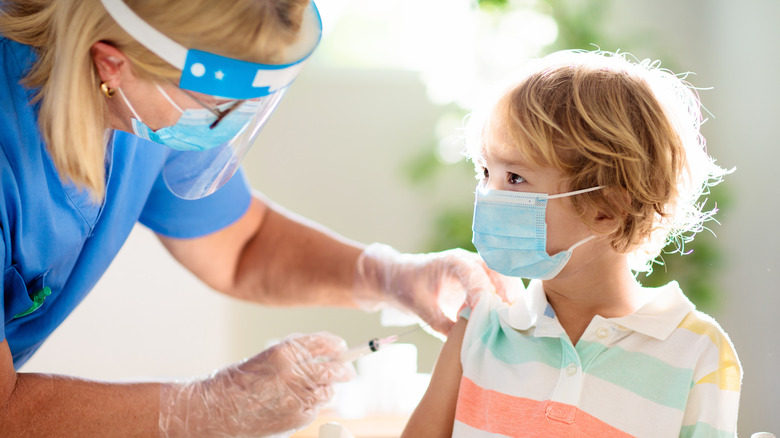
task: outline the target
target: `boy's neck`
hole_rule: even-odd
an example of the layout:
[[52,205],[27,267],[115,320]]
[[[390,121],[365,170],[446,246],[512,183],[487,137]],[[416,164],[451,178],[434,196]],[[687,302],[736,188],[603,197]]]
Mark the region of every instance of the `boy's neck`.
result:
[[596,315],[606,318],[614,318],[629,315],[642,306],[641,287],[628,267],[627,258],[620,263],[604,263],[597,269],[583,270],[576,275],[544,281],[543,288],[548,301],[555,312],[556,316],[572,342],[575,345]]

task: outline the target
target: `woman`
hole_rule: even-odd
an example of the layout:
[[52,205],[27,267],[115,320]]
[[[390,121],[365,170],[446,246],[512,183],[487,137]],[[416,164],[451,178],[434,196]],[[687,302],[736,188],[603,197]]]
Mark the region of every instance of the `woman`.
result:
[[250,191],[237,165],[319,39],[321,25],[315,6],[306,0],[238,0],[227,3],[204,0],[66,0],[4,0],[0,16],[2,71],[0,81],[0,175],[3,193],[1,211],[4,322],[0,339],[0,428],[5,436],[262,436],[304,426],[330,397],[332,383],[350,378],[351,367],[318,358],[334,357],[343,347],[343,341],[327,333],[292,337],[246,361],[221,370],[206,379],[185,384],[157,383],[112,384],[58,376],[15,372],[95,285],[137,221],[153,230],[173,256],[212,288],[228,295],[260,303],[343,306],[370,309],[385,303],[403,305],[445,334],[453,324],[437,306],[445,283],[459,282],[469,294],[492,286],[482,266],[466,251],[403,256],[385,245],[361,246],[285,213]]

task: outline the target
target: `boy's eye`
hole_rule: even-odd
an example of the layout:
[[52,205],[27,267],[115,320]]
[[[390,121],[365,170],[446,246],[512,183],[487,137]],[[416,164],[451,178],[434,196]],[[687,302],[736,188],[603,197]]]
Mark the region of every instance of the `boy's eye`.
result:
[[489,178],[489,172],[487,168],[486,167],[482,167],[482,177],[485,178]]
[[514,184],[518,184],[523,182],[526,180],[522,177],[514,173],[509,173],[508,178],[509,176],[509,183]]

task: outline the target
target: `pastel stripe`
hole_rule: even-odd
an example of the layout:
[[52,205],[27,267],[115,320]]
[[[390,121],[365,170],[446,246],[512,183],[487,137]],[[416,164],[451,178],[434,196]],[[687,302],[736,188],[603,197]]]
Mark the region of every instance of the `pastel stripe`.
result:
[[578,405],[580,409],[620,430],[637,437],[676,437],[683,422],[684,412],[678,409],[660,405],[640,396],[633,392],[595,377],[591,377],[585,380]]
[[706,423],[700,422],[693,426],[685,426],[681,428],[679,438],[736,438],[734,433],[715,429]]
[[[468,378],[480,387],[505,393],[512,396],[519,396],[539,400],[551,398],[552,392],[549,382],[558,380],[560,373],[559,369],[536,363],[528,363],[516,365],[510,368],[498,366],[496,362],[489,359],[479,362],[471,362],[472,366],[463,370],[463,376]],[[508,385],[507,382],[516,382],[521,380],[523,385]],[[527,376],[535,376],[532,379],[523,378]]]
[[[559,368],[563,357],[560,353],[561,340],[557,338],[525,336],[508,327],[504,327],[495,311],[490,311],[487,319],[488,325],[481,338],[482,343],[490,350],[495,358],[509,364],[518,364],[530,362],[541,362],[552,367]],[[508,333],[513,336],[508,337]]]
[[[683,368],[690,368],[692,363],[716,364],[718,360],[719,352],[707,338],[687,330],[675,330],[668,338],[662,341],[637,333],[633,333],[615,343],[626,351],[643,353],[655,357],[671,366]],[[670,348],[670,346],[684,346],[687,348]],[[703,374],[695,377],[693,378],[701,378]]]
[[[461,381],[455,417],[456,422],[461,422],[473,428],[492,434],[498,434],[512,438],[548,436],[623,438],[631,436],[570,405],[546,401],[538,401],[525,398],[514,397],[491,390],[485,390],[464,377]],[[501,411],[501,415],[490,414]]]
[[628,328],[613,320],[595,317],[575,346],[569,342],[557,320],[543,317],[541,304],[529,299],[526,313],[516,312],[513,321],[498,300],[483,299],[471,313],[461,352],[463,371],[453,436],[468,438],[489,438],[537,436],[558,436],[715,437],[735,437],[741,371],[737,357],[729,338],[711,317],[696,311],[680,312],[690,305],[678,289],[677,311],[673,311],[674,303],[659,309],[672,325],[663,339],[641,331],[641,320]]
[[[586,373],[583,378],[578,405],[582,411],[634,436],[646,437],[659,436],[676,436],[683,421],[683,410],[659,405],[626,389]],[[562,370],[540,363],[529,362],[508,367],[496,360],[481,342],[475,342],[463,349],[470,359],[469,366],[463,368],[463,377],[468,379],[481,388],[500,392],[510,396],[535,400],[547,400],[552,398],[554,387],[549,384],[558,380]],[[522,382],[522,384],[512,384],[512,382]],[[691,384],[685,384],[687,389]]]
[[741,386],[741,375],[739,363],[730,340],[722,331],[714,320],[704,318],[692,312],[683,320],[679,327],[709,338],[712,342],[719,352],[718,369],[700,379],[697,383],[707,383],[716,384],[720,390],[739,391]]
[[[685,408],[688,393],[692,384],[692,370],[688,368],[679,368],[670,366],[664,362],[648,354],[628,352],[619,347],[613,347],[602,352],[598,361],[585,369],[585,373],[598,377],[603,380],[624,388],[640,396],[660,405],[682,410]],[[588,343],[581,340],[578,344],[578,350],[580,343]]]
[[[732,431],[736,430],[737,422],[737,417],[724,415],[723,412],[736,412],[739,405],[739,392],[733,391],[722,391],[716,385],[706,384],[697,384],[691,391],[682,425],[689,426],[701,422],[705,422],[714,428],[720,430]],[[716,399],[718,403],[713,403]]]
[[[625,388],[660,405],[671,407],[682,410],[685,406],[688,392],[693,383],[691,369],[674,367],[657,358],[645,353],[628,352],[619,347],[606,348],[603,344],[590,342],[581,339],[576,348],[585,367],[584,372]],[[514,365],[531,362],[540,362],[551,367],[560,368],[564,367],[560,338],[535,337],[525,336],[502,326],[496,312],[491,310],[488,318],[491,322],[490,327],[481,337],[482,342],[495,358],[505,363]],[[593,360],[597,355],[598,361]]]

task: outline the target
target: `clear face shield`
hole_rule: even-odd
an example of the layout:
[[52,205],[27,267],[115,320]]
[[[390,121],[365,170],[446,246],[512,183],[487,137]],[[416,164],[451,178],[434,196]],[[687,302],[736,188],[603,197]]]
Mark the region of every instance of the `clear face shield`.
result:
[[[152,131],[133,119],[133,129],[140,137],[172,147],[162,172],[167,186],[176,195],[185,199],[198,199],[209,195],[221,187],[234,175],[259,133],[319,42],[322,32],[322,22],[315,4],[311,2],[305,12],[298,40],[286,50],[288,63],[273,65],[243,61],[193,49],[187,49],[158,31],[139,17],[121,0],[100,0],[107,11],[124,30],[145,47],[182,71],[179,87],[202,107],[197,109],[180,109],[182,116],[174,126]],[[203,101],[192,92],[209,95],[217,105]]]

